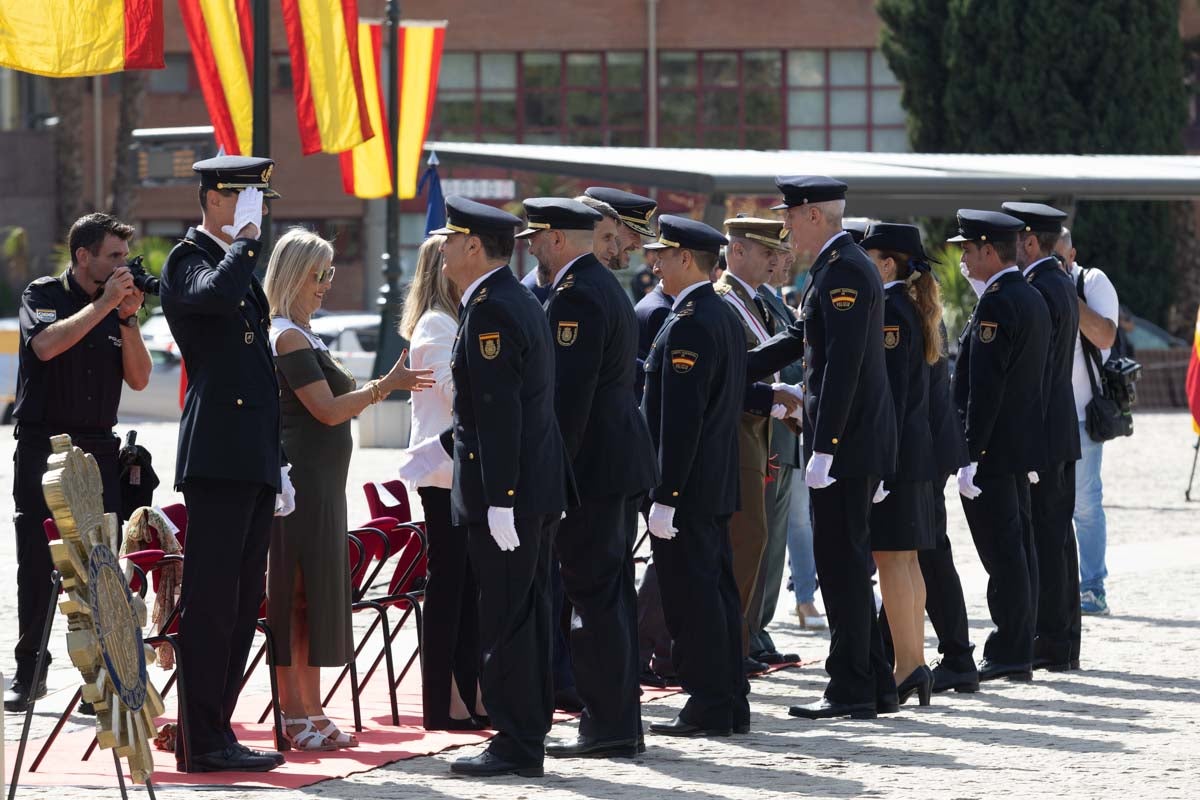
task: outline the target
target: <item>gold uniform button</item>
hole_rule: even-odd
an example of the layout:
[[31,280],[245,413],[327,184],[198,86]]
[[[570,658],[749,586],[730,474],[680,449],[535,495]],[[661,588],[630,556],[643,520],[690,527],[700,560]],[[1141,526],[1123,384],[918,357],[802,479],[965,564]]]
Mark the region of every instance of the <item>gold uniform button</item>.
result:
[[679,496],[679,492],[677,491],[673,491],[672,493],[672,497],[677,497]]
[[245,304],[245,300],[241,300],[239,305],[242,307],[245,307],[246,303]]
[[475,458],[475,454],[472,452],[470,452],[469,455],[469,460],[474,460]]
[[253,250],[249,250],[248,249],[247,254],[249,257],[253,257],[255,254]]
[[515,493],[515,491],[511,489],[507,491],[507,495],[509,496],[513,496]]
[[835,437],[831,439],[832,444],[836,444],[835,445],[839,443],[839,439]]
[[238,406],[242,406],[243,404],[243,399],[239,398],[235,401]]

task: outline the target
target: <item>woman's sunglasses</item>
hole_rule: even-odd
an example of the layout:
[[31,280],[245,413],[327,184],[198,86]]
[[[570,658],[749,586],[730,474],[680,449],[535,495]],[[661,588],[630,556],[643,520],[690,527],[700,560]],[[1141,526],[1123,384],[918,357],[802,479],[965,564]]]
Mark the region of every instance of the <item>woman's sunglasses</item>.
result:
[[321,270],[316,273],[316,277],[319,283],[323,283],[332,282],[336,271],[336,267],[332,265]]

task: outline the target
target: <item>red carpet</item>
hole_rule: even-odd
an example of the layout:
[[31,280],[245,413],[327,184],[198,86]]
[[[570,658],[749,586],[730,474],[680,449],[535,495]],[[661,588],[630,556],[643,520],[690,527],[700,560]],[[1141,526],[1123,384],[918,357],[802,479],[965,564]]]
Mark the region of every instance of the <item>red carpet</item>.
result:
[[[400,727],[390,726],[390,707],[383,688],[386,682],[381,674],[372,679],[362,699],[363,731],[356,734],[361,744],[356,748],[316,753],[287,752],[287,764],[268,773],[208,773],[188,774],[176,772],[173,753],[154,750],[156,768],[153,779],[156,786],[185,785],[236,785],[240,787],[299,788],[329,779],[344,777],[405,759],[434,754],[450,748],[482,743],[492,736],[491,732],[429,732],[422,729],[420,684],[415,668],[403,685],[399,699]],[[94,787],[115,788],[116,780],[111,751],[97,749],[88,761],[80,760],[94,736],[92,727],[60,735],[36,774],[27,770],[45,740],[30,740],[20,778],[20,785]],[[239,741],[254,749],[274,749],[271,725],[237,724],[233,725]],[[329,711],[340,728],[350,734],[353,730],[348,687],[340,688]],[[243,697],[234,720],[256,719],[270,697],[265,693],[248,691]],[[39,706],[39,712],[59,711],[70,693],[60,691]],[[676,693],[680,690],[645,688],[644,702]],[[15,762],[17,742],[6,743],[5,763],[10,771]],[[167,698],[168,712],[158,724],[174,721],[174,692]],[[7,715],[6,723],[11,730],[22,723],[22,715]],[[570,714],[556,714],[555,722],[572,719]],[[162,683],[160,670],[152,670],[152,676]]]

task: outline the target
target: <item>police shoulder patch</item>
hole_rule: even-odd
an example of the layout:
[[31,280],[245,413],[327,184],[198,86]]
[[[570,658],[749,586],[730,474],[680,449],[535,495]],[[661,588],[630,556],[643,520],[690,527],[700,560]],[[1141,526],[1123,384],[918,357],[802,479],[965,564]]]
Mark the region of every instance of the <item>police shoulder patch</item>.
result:
[[576,321],[559,321],[557,329],[557,341],[561,346],[568,347],[572,346],[577,340],[579,323]]
[[687,373],[693,368],[698,359],[698,355],[694,352],[682,349],[676,349],[671,351],[671,364],[675,372],[680,373]]
[[850,288],[838,288],[830,291],[830,297],[832,304],[836,310],[843,311],[851,309],[856,302],[858,290]]
[[989,343],[994,341],[999,328],[998,323],[989,321],[980,321],[979,326],[979,339],[981,343]]
[[883,330],[884,334],[884,345],[886,349],[893,349],[899,345],[900,341],[900,326],[884,326]]
[[57,313],[55,309],[44,309],[40,308],[35,310],[35,316],[39,322],[48,324],[56,321],[57,317]]
[[484,333],[479,335],[479,339],[480,351],[484,358],[490,360],[496,358],[499,354],[501,345],[499,332]]

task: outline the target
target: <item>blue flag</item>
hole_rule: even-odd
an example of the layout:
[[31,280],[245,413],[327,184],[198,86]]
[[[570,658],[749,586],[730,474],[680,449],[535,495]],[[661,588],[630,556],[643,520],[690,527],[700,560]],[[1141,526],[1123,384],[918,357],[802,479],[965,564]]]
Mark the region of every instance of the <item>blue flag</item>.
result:
[[446,222],[445,207],[445,202],[440,179],[437,169],[439,162],[435,153],[431,152],[428,162],[428,167],[420,179],[418,186],[418,193],[427,191],[427,212],[425,228],[426,237],[432,231],[444,227]]

